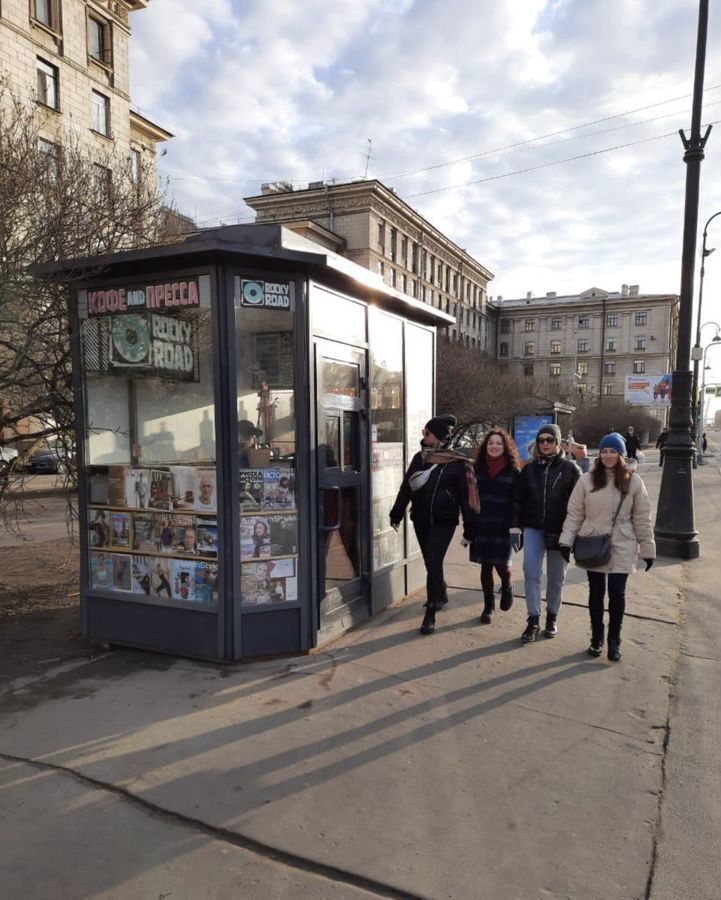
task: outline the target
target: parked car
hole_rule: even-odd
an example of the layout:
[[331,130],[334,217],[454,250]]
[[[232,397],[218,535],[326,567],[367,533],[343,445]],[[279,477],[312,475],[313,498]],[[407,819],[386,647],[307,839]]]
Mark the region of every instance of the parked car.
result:
[[8,470],[13,462],[18,456],[18,451],[14,448],[7,446],[0,446],[0,474]]
[[67,472],[68,462],[67,452],[63,444],[55,444],[54,445],[38,448],[25,463],[25,471],[31,474],[55,474]]

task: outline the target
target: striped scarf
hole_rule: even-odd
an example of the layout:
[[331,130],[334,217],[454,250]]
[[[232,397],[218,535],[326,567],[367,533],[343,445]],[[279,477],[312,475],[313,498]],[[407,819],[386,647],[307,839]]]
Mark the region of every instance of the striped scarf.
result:
[[436,464],[445,465],[452,462],[459,461],[464,463],[466,478],[468,505],[474,513],[480,513],[480,503],[475,472],[471,461],[461,452],[450,449],[439,449],[423,448],[421,452],[424,464]]

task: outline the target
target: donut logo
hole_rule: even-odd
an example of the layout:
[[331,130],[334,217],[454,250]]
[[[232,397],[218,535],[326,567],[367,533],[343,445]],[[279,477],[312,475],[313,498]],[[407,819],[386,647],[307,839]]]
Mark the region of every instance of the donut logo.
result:
[[242,293],[243,305],[258,306],[263,306],[265,299],[264,290],[261,283],[254,281],[248,281],[244,280],[242,283]]

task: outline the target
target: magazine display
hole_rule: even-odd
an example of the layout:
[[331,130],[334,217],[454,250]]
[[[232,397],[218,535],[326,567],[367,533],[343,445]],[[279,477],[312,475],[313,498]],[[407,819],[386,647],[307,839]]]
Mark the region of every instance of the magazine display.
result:
[[295,509],[295,478],[294,469],[286,468],[263,469],[263,510],[290,510]]
[[125,467],[121,466],[110,466],[108,469],[107,482],[107,499],[108,505],[116,507],[123,507],[126,505],[125,498]]
[[133,591],[132,582],[131,556],[127,554],[112,554],[113,591],[129,592]]
[[196,542],[198,554],[202,556],[216,557],[218,553],[218,527],[216,519],[198,518],[196,522]]
[[113,575],[111,555],[107,554],[90,552],[90,585],[92,589],[107,590],[112,590],[113,584]]
[[171,568],[171,560],[158,557],[154,557],[152,561],[150,574],[151,592],[152,595],[172,599],[172,594],[171,579],[172,575]]
[[191,515],[177,515],[172,518],[172,523],[174,527],[174,552],[177,552],[190,555],[195,555],[197,551],[196,546],[196,537],[195,518]]
[[169,466],[172,486],[172,508],[179,509],[192,509],[194,502],[194,494],[195,468],[191,466]]
[[268,557],[271,555],[271,535],[269,519],[263,516],[249,516],[241,518],[240,527],[240,540],[241,560],[250,560]]
[[132,545],[131,533],[130,514],[123,512],[111,512],[111,545],[113,548],[126,549],[130,549]]
[[156,515],[151,512],[137,512],[132,515],[133,523],[132,527],[133,535],[133,549],[137,551],[146,552],[153,552],[159,550],[159,546],[156,546],[155,533]]
[[240,507],[242,511],[253,511],[260,510],[263,502],[263,469],[241,469],[239,475],[240,497]]
[[148,507],[150,488],[150,471],[146,469],[132,468],[127,468],[124,475],[125,506],[130,509],[144,509]]
[[153,468],[150,472],[150,488],[148,506],[153,509],[164,510],[172,510],[172,479],[170,472]]
[[152,558],[145,556],[141,556],[133,555],[131,569],[132,577],[132,592],[148,596],[151,592],[151,574]]
[[273,514],[266,517],[270,527],[271,556],[287,556],[298,552],[297,527],[297,518],[295,514],[287,515]]
[[205,468],[201,469],[195,468],[193,472],[194,483],[193,485],[194,507],[197,512],[204,513],[215,513],[217,509],[216,490],[216,470]]
[[88,537],[90,547],[94,547],[101,548],[110,546],[110,535],[109,512],[104,510],[89,510]]
[[218,566],[216,562],[203,560],[195,562],[195,601],[199,603],[212,603],[217,601],[218,597]]
[[89,476],[88,483],[89,504],[106,506],[109,504],[108,483],[108,476],[107,469],[103,471],[93,471]]
[[297,600],[297,587],[296,560],[293,558],[283,559],[244,564],[241,571],[241,604],[246,605],[260,605],[281,602],[291,602]]
[[174,517],[157,515],[155,518],[154,532],[156,549],[160,552],[170,554],[174,551],[175,545],[175,526]]
[[174,559],[172,562],[172,579],[171,583],[172,587],[172,599],[176,600],[191,601],[195,601],[195,563],[191,560],[186,560]]

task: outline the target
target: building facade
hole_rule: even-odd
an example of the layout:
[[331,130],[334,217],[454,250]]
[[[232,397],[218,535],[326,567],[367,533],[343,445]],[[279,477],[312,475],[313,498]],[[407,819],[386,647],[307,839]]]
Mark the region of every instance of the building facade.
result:
[[167,131],[130,109],[128,52],[131,13],[145,9],[151,0],[1,0],[0,5],[0,72],[13,96],[34,106],[38,118],[41,149],[49,154],[57,153],[65,135],[70,133],[98,164],[103,164],[110,156],[127,161],[132,177],[137,179],[144,175],[155,183],[156,145],[173,136]]
[[678,315],[678,296],[673,294],[641,294],[638,285],[623,285],[620,292],[610,292],[593,287],[577,295],[558,296],[552,292],[536,299],[530,292],[525,299],[504,299],[498,296],[493,304],[498,311],[496,358],[508,366],[512,374],[547,381],[557,386],[558,394],[574,398],[579,402],[597,402],[599,397],[624,396],[626,375],[659,375],[669,372],[674,355]]
[[495,343],[495,315],[488,305],[487,288],[494,275],[426,220],[392,191],[375,179],[340,184],[312,183],[306,189],[296,190],[286,183],[265,184],[261,194],[244,200],[256,213],[256,223],[281,223],[347,257],[363,267],[380,274],[386,284],[455,317],[457,323],[446,330],[448,336],[482,352],[493,354]]

